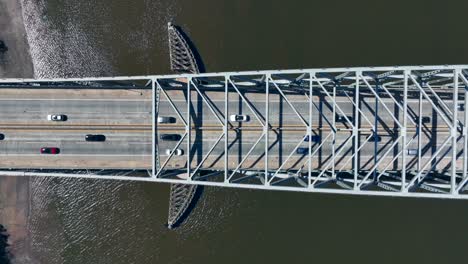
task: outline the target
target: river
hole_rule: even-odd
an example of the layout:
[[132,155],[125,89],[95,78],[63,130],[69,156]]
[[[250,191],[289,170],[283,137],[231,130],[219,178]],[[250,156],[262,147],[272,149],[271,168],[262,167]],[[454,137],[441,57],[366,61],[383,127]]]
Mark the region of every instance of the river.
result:
[[[32,179],[30,229],[34,257],[41,263],[282,263],[461,263],[465,260],[464,250],[468,237],[465,227],[468,220],[468,203],[463,201],[401,198],[359,197],[298,193],[206,188],[197,206],[187,221],[177,230],[166,230],[169,185],[110,181],[43,178]],[[169,72],[169,63],[166,24],[171,21],[181,26],[190,36],[198,48],[208,71],[226,71],[351,66],[370,66],[422,64],[468,64],[468,38],[465,13],[468,8],[468,1],[452,1],[448,4],[437,1],[312,1],[308,0],[272,1],[239,0],[235,1],[143,0],[96,1],[50,0],[22,0],[24,18],[36,77],[56,77],[160,74]]]

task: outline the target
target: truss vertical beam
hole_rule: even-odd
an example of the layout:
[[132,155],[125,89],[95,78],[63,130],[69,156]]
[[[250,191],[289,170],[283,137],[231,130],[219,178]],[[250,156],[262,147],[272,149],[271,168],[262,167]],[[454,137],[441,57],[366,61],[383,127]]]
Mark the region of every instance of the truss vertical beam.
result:
[[269,185],[268,174],[269,174],[268,170],[269,170],[269,122],[269,85],[271,77],[271,74],[266,74],[265,83],[265,122],[263,128],[265,136],[265,150],[264,162],[265,166],[264,171],[265,185]]
[[191,89],[192,77],[188,77],[187,80],[187,123],[186,127],[187,139],[187,143],[186,148],[187,148],[186,152],[187,158],[187,177],[188,181],[192,181],[191,168],[191,157],[190,159],[191,153],[191,125],[192,121],[191,116]]
[[463,74],[464,73],[460,73],[459,76],[464,84],[464,124],[463,128],[464,142],[464,149],[463,170],[463,178],[457,188],[457,192],[459,192],[465,190],[466,188],[465,186],[468,180],[467,174],[468,166],[468,113],[467,109],[468,103],[468,81]]
[[360,81],[359,76],[362,72],[356,72],[355,77],[356,78],[355,85],[355,96],[354,101],[355,99],[354,108],[354,115],[355,117],[353,130],[354,144],[354,149],[353,166],[354,170],[353,177],[353,189],[356,190],[358,189],[358,184],[359,162],[359,154],[358,156],[359,149],[359,123],[360,109],[359,110],[360,103],[360,86],[359,88]]
[[402,162],[401,183],[401,191],[403,192],[407,192],[406,185],[406,167],[407,161],[406,163],[407,151],[407,124],[408,102],[408,76],[409,72],[405,70],[404,73],[404,77],[403,98],[403,125],[400,130],[403,137],[402,138],[402,152],[403,150],[402,157]]
[[229,85],[228,81],[229,77],[225,75],[224,80],[224,96],[225,100],[224,111],[225,112],[224,117],[224,126],[223,128],[225,136],[224,145],[224,151],[225,155],[224,160],[224,182],[228,184],[229,170],[229,163],[228,165],[229,159],[229,150],[228,146],[229,142],[228,125],[229,109]]
[[[378,80],[376,80],[375,83],[375,91],[376,89],[375,95],[376,93],[375,100],[375,107],[374,112],[375,110],[374,119],[374,127],[375,129],[372,136],[374,139],[374,159],[374,164],[377,164],[378,160],[378,142],[377,138],[378,134],[378,130],[379,110],[379,99],[378,101],[379,87],[380,85]],[[374,170],[373,175],[373,181],[376,182],[377,180],[377,172],[378,171]]]
[[454,76],[453,83],[454,81],[453,94],[453,120],[452,118],[453,124],[451,129],[452,143],[452,159],[451,180],[451,193],[454,194],[456,193],[456,184],[457,152],[457,141],[458,113],[458,92],[459,76],[460,70],[456,68],[453,72]]
[[333,112],[332,115],[333,117],[332,124],[334,128],[333,130],[332,145],[332,168],[331,166],[332,172],[332,179],[336,179],[335,171],[336,155],[335,151],[336,145],[336,136],[337,132],[336,123],[336,84],[333,84],[333,96],[332,100],[333,102],[332,107],[333,105],[332,112]]
[[151,79],[152,91],[152,170],[151,177],[155,178],[156,176],[156,126],[156,103],[157,105],[156,98],[155,79]]
[[311,185],[312,175],[312,150],[313,122],[313,84],[312,77],[313,79],[312,73],[309,73],[309,122],[308,133],[309,137],[308,148],[308,171],[307,175],[308,181],[308,188],[314,187]]
[[418,141],[418,152],[417,171],[419,172],[421,169],[422,164],[421,160],[422,156],[422,121],[423,101],[423,96],[421,92],[419,90],[419,94],[418,115],[418,123],[417,127]]
[[464,124],[463,128],[464,144],[464,149],[463,168],[463,180],[467,177],[468,163],[468,109],[467,111],[468,103],[468,81],[466,82],[465,83],[464,77],[460,72],[460,77],[461,77],[464,83],[464,108],[463,106],[464,114]]

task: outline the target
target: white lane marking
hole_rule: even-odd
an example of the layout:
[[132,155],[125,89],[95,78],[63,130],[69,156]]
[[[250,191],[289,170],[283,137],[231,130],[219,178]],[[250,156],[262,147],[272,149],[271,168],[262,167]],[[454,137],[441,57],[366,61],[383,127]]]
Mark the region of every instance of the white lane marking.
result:
[[1,157],[16,156],[31,156],[38,157],[36,156],[51,157],[69,156],[76,157],[86,157],[90,156],[95,157],[108,157],[106,156],[113,157],[133,157],[137,156],[140,157],[144,157],[148,156],[149,157],[153,155],[149,154],[129,154],[125,155],[121,154],[60,154],[13,154],[7,154],[1,153],[0,155]]
[[[126,112],[109,113],[95,112],[86,112],[82,111],[78,112],[73,112],[67,111],[66,114],[69,115],[74,114],[72,115],[89,114],[98,114],[102,116],[112,116],[126,114],[151,114],[151,112],[150,111]],[[15,117],[19,115],[17,114],[30,113],[41,113],[46,114],[56,110],[38,111],[33,111],[25,110],[25,111],[17,113],[8,113]]]
[[9,98],[11,99],[5,98],[0,98],[0,101],[111,101],[118,101],[139,102],[143,101],[146,102],[150,102],[153,100],[151,99],[122,99],[102,98],[94,98],[96,99],[90,98],[84,98],[80,99],[80,98],[75,99],[65,98],[14,98]]
[[104,145],[108,146],[109,145],[123,145],[128,144],[137,145],[141,144],[142,145],[150,145],[153,143],[149,142],[139,142],[117,141],[108,141],[112,144],[107,144],[104,142],[90,142],[82,141],[62,140],[58,140],[30,141],[22,141],[18,140],[20,141],[9,141],[15,144],[57,144],[62,146],[69,146],[69,144],[88,145],[100,145],[98,146]]
[[[307,100],[290,100],[292,104],[293,103],[307,103],[308,105],[309,101]],[[352,103],[350,102],[352,101],[344,99],[346,100],[335,100],[335,102],[340,103]],[[186,103],[187,101],[188,100],[180,99],[172,99],[173,102],[182,102]],[[265,103],[265,100],[250,100],[250,102],[255,103]],[[223,100],[217,99],[211,99],[212,102],[219,102],[223,103],[225,102],[224,98]],[[419,102],[418,99],[408,99],[408,102],[412,102],[415,103]],[[229,102],[232,103],[237,103],[243,100],[231,100],[230,98]],[[388,102],[389,103],[393,102],[393,100],[389,99],[383,99],[384,102]],[[160,100],[160,103],[168,103],[168,101],[166,100]],[[273,101],[270,101],[270,103],[277,103],[279,102],[277,99]],[[314,100],[315,103],[319,102],[318,100]],[[192,102],[197,102],[196,100],[192,100]],[[369,101],[365,101],[367,102],[371,101],[370,99]],[[332,100],[328,100],[326,101],[330,101]]]
[[[179,158],[183,158],[185,162],[186,161],[186,157],[187,156],[184,155],[180,156],[172,157],[172,159]],[[375,156],[371,155],[367,155],[369,156],[359,156],[362,158],[372,158]],[[249,157],[260,157],[265,155],[249,155]],[[293,157],[302,157],[302,154],[294,154]],[[238,157],[238,155],[230,154],[229,157]],[[168,157],[168,156],[164,154],[165,155],[158,155],[161,157]],[[279,157],[276,153],[273,157]],[[319,157],[319,155],[315,155],[312,157]],[[443,158],[447,158],[448,159],[452,157],[441,157]],[[308,156],[306,155],[305,154],[304,159]],[[287,156],[288,155],[283,155],[283,157]],[[220,156],[218,155],[212,155],[215,156]],[[322,157],[325,157],[323,154]],[[341,156],[336,156],[339,157],[343,157]],[[343,156],[346,157],[350,157],[348,156]],[[260,160],[261,161],[264,159]],[[196,160],[191,160],[194,161]],[[429,158],[428,156],[427,158]]]

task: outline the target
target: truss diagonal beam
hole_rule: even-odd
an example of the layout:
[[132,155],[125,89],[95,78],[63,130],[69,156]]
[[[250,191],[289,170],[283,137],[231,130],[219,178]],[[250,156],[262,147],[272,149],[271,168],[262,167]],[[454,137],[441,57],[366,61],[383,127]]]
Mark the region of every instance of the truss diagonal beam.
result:
[[285,100],[290,107],[291,107],[294,112],[299,118],[304,125],[304,126],[308,127],[309,125],[309,124],[297,110],[296,108],[289,100],[285,95],[279,86],[274,82],[273,83],[273,78],[272,80],[270,76],[270,79],[275,87],[281,95]]
[[175,105],[172,100],[167,93],[162,87],[156,79],[157,87],[161,92],[162,92],[169,103],[176,113],[177,115],[181,120],[186,127],[187,125],[187,123],[185,119],[182,115],[179,110]]
[[251,111],[263,127],[265,125],[264,121],[259,117],[256,109],[254,109],[255,107],[251,105],[251,104],[240,91],[234,82],[228,77],[226,77],[229,81],[232,86],[237,93],[246,104]]
[[377,94],[373,88],[365,78],[365,77],[361,75],[361,76],[358,77],[361,78],[366,85],[369,89],[374,95],[376,98],[382,105],[386,110],[388,113],[392,118],[398,125],[400,127],[402,127],[402,125],[392,112],[382,100],[380,96]]
[[[192,177],[197,173],[206,160],[211,154],[221,140],[225,135],[223,131],[217,139],[213,145],[205,155],[199,163],[197,167],[192,171]],[[227,155],[226,152],[225,155]]]
[[436,111],[442,118],[448,126],[452,129],[452,125],[450,120],[448,120],[444,113],[442,113],[440,109],[436,106],[432,100],[424,90],[423,88],[415,78],[411,75],[409,75],[409,76],[418,89],[426,99],[432,106]]
[[[172,149],[170,154],[163,164],[162,163],[161,167],[155,175],[156,178],[161,174],[167,164],[174,155],[176,148],[177,150],[182,143],[187,135],[187,131],[186,133],[184,133],[180,140],[177,143],[173,149]],[[187,150],[187,155],[189,154]]]
[[326,89],[324,86],[316,76],[312,77],[314,78],[315,82],[317,82],[322,90],[333,103],[333,106],[337,108],[343,116],[348,123],[349,125],[353,127],[354,125],[349,119],[342,109],[336,103],[334,100],[334,99]]
[[204,102],[205,103],[216,118],[219,123],[223,126],[224,126],[224,123],[218,115],[211,104],[201,92],[195,83],[194,83],[192,79],[190,82],[193,87],[194,87],[196,91],[201,97]]
[[233,176],[238,172],[240,168],[250,155],[255,148],[264,137],[265,135],[263,132],[261,135],[249,150],[246,155],[245,155],[241,161],[231,174],[228,179],[229,182]]
[[358,186],[358,188],[361,188],[364,183],[377,168],[384,159],[393,149],[397,143],[398,143],[402,136],[399,136],[397,140],[395,140],[391,146],[388,149],[380,158],[374,165],[370,170],[365,176]]

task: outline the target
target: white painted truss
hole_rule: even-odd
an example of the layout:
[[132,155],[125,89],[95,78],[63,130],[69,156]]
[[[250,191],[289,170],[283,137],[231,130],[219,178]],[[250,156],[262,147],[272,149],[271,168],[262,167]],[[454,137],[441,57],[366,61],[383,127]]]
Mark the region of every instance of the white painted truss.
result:
[[[468,65],[438,66],[378,67],[259,71],[125,77],[36,80],[14,79],[1,79],[0,84],[37,85],[44,83],[79,83],[103,81],[145,81],[153,91],[153,157],[152,168],[148,176],[124,176],[63,173],[13,172],[19,176],[55,176],[195,184],[226,187],[367,195],[468,199],[467,182],[468,148],[468,113],[465,108],[468,98]],[[180,140],[172,144],[168,155],[160,148],[159,135],[168,130],[180,133]],[[251,119],[248,124],[230,121],[230,114],[248,113]],[[177,119],[176,124],[158,124],[157,119],[163,113]],[[183,156],[175,156],[177,149],[183,150]]]

